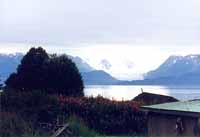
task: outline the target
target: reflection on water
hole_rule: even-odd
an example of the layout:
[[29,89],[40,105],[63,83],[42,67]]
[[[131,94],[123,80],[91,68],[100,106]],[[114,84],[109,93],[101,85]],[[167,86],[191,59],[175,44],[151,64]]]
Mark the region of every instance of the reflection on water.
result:
[[200,99],[200,86],[198,87],[197,85],[196,87],[192,86],[174,86],[170,87],[162,86],[147,86],[143,85],[131,86],[111,85],[94,85],[90,86],[86,86],[86,87],[84,91],[86,96],[91,96],[95,97],[99,95],[110,99],[121,100],[130,100],[132,99],[139,94],[142,93],[142,89],[145,92],[147,92],[165,95],[169,95],[179,99],[182,100]]

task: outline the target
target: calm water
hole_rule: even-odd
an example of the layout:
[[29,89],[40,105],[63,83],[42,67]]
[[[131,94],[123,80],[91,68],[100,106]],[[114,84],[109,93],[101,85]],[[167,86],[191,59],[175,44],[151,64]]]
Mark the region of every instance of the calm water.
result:
[[86,96],[92,96],[94,97],[100,95],[107,98],[111,99],[120,100],[130,100],[134,98],[136,96],[141,93],[141,88],[142,88],[144,92],[157,93],[157,94],[168,95],[172,96],[178,99],[183,100],[200,99],[200,86],[169,86],[171,87],[163,86],[147,86],[141,85],[133,86],[109,85],[104,85],[106,86],[98,85],[93,85],[91,86],[86,86],[84,91]]

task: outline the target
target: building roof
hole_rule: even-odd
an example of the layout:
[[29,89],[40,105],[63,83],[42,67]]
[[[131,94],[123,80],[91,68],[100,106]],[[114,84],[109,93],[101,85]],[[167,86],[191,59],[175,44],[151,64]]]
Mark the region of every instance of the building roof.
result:
[[147,106],[143,106],[142,109],[147,110],[150,112],[162,113],[169,114],[176,114],[191,115],[192,117],[193,113],[196,116],[200,116],[200,100],[194,100],[192,101],[188,101],[178,102],[168,103],[153,105]]
[[164,103],[175,102],[180,101],[175,98],[170,96],[169,96],[157,94],[145,92],[144,92],[140,94],[133,99],[133,101],[135,101],[139,102],[143,105],[151,105]]

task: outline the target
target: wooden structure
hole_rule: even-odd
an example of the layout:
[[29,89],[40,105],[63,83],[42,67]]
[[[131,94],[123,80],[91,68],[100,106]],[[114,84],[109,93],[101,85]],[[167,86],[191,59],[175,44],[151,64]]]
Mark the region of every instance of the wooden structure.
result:
[[170,96],[163,95],[157,94],[156,94],[145,92],[144,93],[142,89],[141,88],[142,92],[142,93],[137,96],[132,100],[138,102],[139,102],[143,105],[151,105],[164,103],[175,102],[180,101],[175,98]]
[[142,108],[148,115],[148,137],[200,137],[200,100],[192,100],[194,101],[177,102],[160,104],[156,105],[147,106],[143,106]]
[[51,137],[58,137],[65,136],[63,137],[67,136],[63,134],[65,133],[63,133],[69,125],[67,122],[66,124],[65,124],[56,130]]

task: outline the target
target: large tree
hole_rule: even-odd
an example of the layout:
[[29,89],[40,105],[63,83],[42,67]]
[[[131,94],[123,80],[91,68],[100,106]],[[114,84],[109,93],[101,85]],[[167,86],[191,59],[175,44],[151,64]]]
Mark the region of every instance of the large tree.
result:
[[38,48],[31,48],[27,54],[26,54],[22,60],[20,65],[18,67],[17,72],[10,75],[10,76],[5,83],[6,87],[22,91],[24,91],[41,90],[52,94],[60,94],[70,96],[83,96],[83,88],[84,88],[82,79],[80,74],[75,64],[65,55],[60,56],[52,55],[48,55],[44,49],[40,47]]

